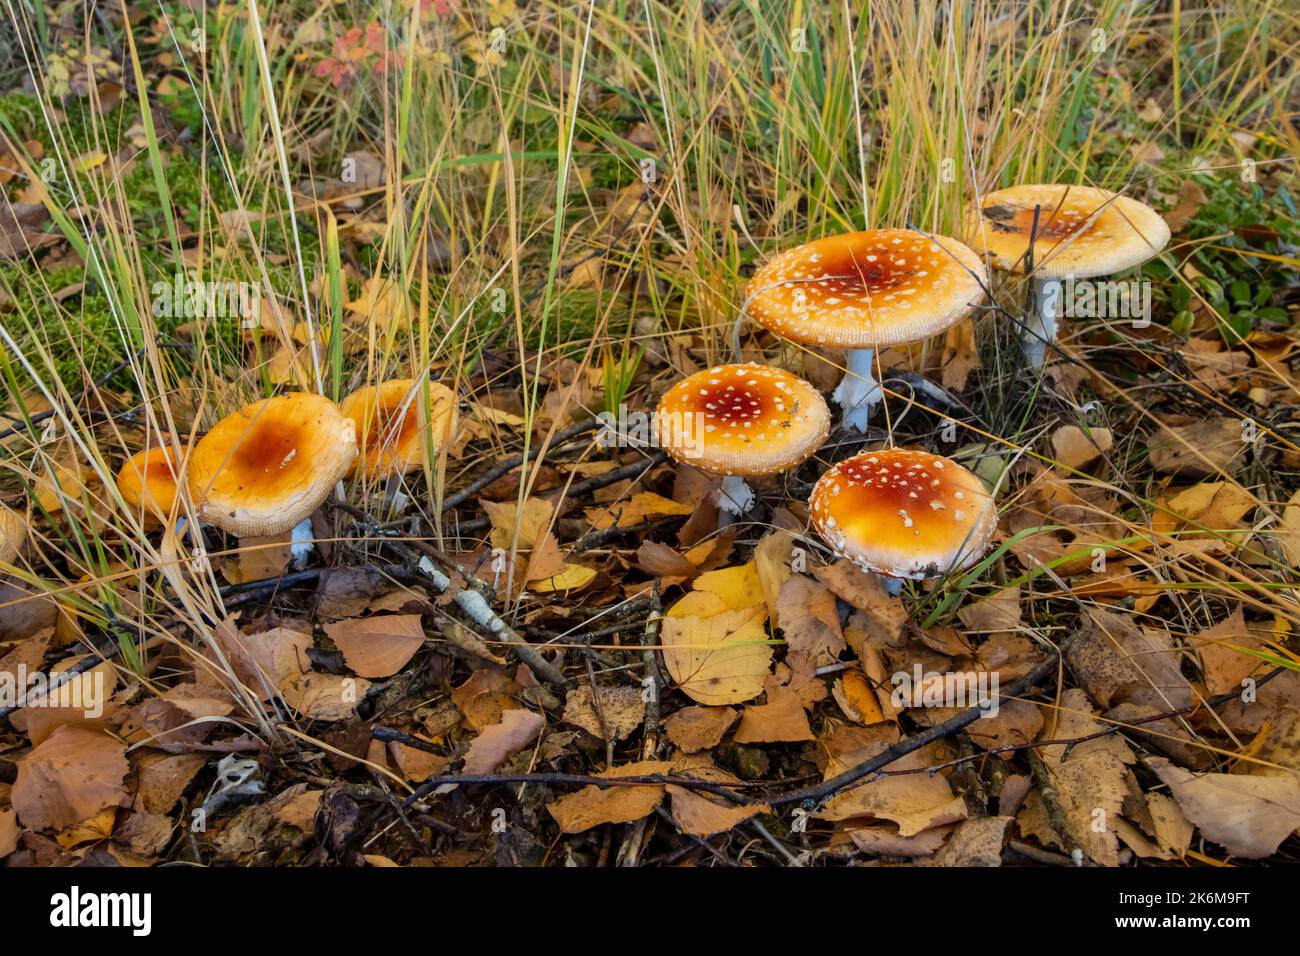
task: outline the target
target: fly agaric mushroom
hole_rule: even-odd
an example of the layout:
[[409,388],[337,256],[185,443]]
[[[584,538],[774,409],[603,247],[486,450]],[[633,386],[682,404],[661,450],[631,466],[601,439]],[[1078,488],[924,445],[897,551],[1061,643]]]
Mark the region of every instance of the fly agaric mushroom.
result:
[[0,503],[0,564],[11,564],[18,555],[26,539],[28,531],[28,523],[26,518],[17,511]]
[[783,370],[752,363],[717,366],[692,375],[673,386],[661,399],[654,420],[659,444],[676,460],[686,462],[706,473],[725,476],[716,499],[725,516],[738,515],[750,509],[754,496],[743,477],[774,474],[802,463],[815,452],[828,433],[830,415],[824,399],[809,383]]
[[356,453],[355,426],[328,397],[300,391],[252,403],[222,420],[195,445],[189,462],[188,483],[201,519],[239,537],[279,535],[291,530],[308,518],[350,468]]
[[117,475],[117,486],[127,506],[134,511],[142,511],[147,524],[155,526],[166,519],[171,513],[178,491],[176,472],[182,457],[173,447],[154,447],[137,453],[126,461]]
[[456,418],[455,397],[451,390],[438,383],[429,383],[429,407],[424,407],[421,381],[412,379],[396,379],[360,389],[345,397],[340,405],[342,415],[356,422],[359,452],[353,468],[369,478],[392,473],[403,474],[417,468],[448,441],[454,431]]
[[997,526],[993,501],[976,475],[949,459],[922,451],[886,449],[859,454],[836,465],[824,474],[813,489],[809,504],[813,525],[835,553],[865,569],[888,577],[891,594],[901,589],[901,580],[933,577],[969,566],[985,551]]
[[1170,240],[1170,229],[1162,217],[1146,204],[1093,186],[1055,185],[1020,185],[984,195],[979,215],[968,224],[969,241],[975,250],[986,255],[995,270],[1032,274],[1035,307],[1022,334],[1022,349],[1033,368],[1043,367],[1047,345],[1056,341],[1062,277],[1088,278],[1115,273],[1141,264],[1159,253]]
[[783,338],[806,345],[847,349],[847,373],[833,394],[843,410],[844,427],[865,431],[872,407],[883,395],[871,368],[876,349],[918,341],[944,331],[966,318],[983,299],[987,273],[976,254],[955,239],[898,229],[877,229],[823,238],[781,253],[757,271],[748,284],[746,311],[763,327]]

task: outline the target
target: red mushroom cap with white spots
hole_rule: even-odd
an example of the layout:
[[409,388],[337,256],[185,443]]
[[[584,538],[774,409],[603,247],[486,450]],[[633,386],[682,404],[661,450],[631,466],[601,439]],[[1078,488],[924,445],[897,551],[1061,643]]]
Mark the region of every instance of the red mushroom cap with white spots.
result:
[[831,414],[823,398],[809,383],[784,370],[751,363],[713,367],[690,376],[673,386],[661,399],[656,412],[656,427],[660,445],[673,457],[711,474],[744,476],[771,474],[796,466],[814,453],[828,434]]
[[1033,270],[1036,277],[1053,278],[1071,275],[1080,278],[1108,275],[1136,266],[1156,255],[1170,241],[1170,227],[1155,210],[1136,200],[1101,189],[1075,185],[1022,185],[989,193],[982,198],[980,214],[967,223],[968,240],[976,250],[987,254],[994,269],[1024,273],[1032,234],[1033,238]]
[[891,449],[860,454],[837,464],[820,478],[809,501],[813,524],[834,552],[868,570],[894,577],[919,579],[937,576],[972,565],[988,547],[996,528],[996,510],[989,494],[975,474],[949,459],[922,451]]
[[983,300],[988,277],[980,257],[955,239],[899,229],[878,229],[827,237],[781,253],[757,271],[747,286],[747,312],[755,321],[782,338],[807,345],[854,349],[875,349],[922,340],[950,328],[968,316]]

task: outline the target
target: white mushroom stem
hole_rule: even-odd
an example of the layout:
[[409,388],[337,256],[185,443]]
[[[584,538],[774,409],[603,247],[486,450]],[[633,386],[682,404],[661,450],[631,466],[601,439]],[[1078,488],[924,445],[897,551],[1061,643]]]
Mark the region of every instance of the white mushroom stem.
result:
[[1058,319],[1060,311],[1061,281],[1054,278],[1034,278],[1032,282],[1033,308],[1025,323],[1021,338],[1022,350],[1031,368],[1040,369],[1044,366],[1047,346],[1057,341]]
[[720,488],[715,495],[715,500],[719,508],[719,527],[731,524],[735,517],[748,511],[754,503],[755,495],[742,476],[732,475],[724,477]]
[[291,562],[296,568],[304,565],[314,547],[314,536],[310,517],[307,517],[291,530],[290,544]]
[[866,432],[872,406],[880,402],[883,394],[879,384],[873,374],[874,349],[856,349],[847,351],[847,373],[833,393],[833,399],[843,408],[842,423],[846,429]]
[[903,589],[904,579],[885,575],[879,575],[882,584],[887,594],[892,597],[897,597]]

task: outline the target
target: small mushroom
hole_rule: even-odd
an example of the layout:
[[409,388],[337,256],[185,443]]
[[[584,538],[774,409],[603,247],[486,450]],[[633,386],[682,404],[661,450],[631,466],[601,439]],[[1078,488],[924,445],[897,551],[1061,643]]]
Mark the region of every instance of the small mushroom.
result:
[[0,565],[11,565],[26,542],[29,527],[27,518],[19,512],[0,503]]
[[1170,240],[1170,229],[1160,215],[1144,203],[1098,188],[1075,185],[1020,185],[984,195],[979,214],[972,216],[967,228],[969,243],[998,270],[1032,275],[1034,309],[1021,333],[1022,349],[1032,368],[1042,368],[1048,344],[1056,342],[1062,277],[1089,278],[1111,274],[1139,265],[1159,253]]
[[406,473],[415,469],[448,442],[456,428],[456,399],[451,390],[438,383],[429,383],[429,403],[425,405],[422,389],[424,380],[396,379],[359,389],[344,398],[340,405],[341,413],[356,422],[359,453],[352,469],[367,477]]
[[813,454],[828,434],[830,413],[823,398],[809,383],[783,370],[753,363],[717,366],[692,375],[672,387],[660,400],[654,420],[659,443],[674,459],[690,464],[706,473],[725,476],[716,500],[725,520],[749,510],[755,497],[743,477],[774,474],[798,465]]
[[147,527],[156,527],[165,521],[172,512],[178,492],[177,470],[184,456],[173,447],[155,447],[138,452],[126,461],[118,473],[116,481],[118,489],[128,507],[142,515]]
[[781,253],[757,271],[747,286],[746,312],[775,335],[804,345],[847,349],[847,373],[832,396],[842,408],[844,427],[865,432],[873,406],[883,395],[871,369],[877,349],[918,341],[943,332],[967,317],[983,299],[987,272],[974,252],[955,239],[899,229],[877,229],[823,238]]
[[992,499],[976,475],[949,459],[917,450],[886,449],[864,453],[845,460],[828,470],[815,485],[809,503],[813,524],[833,551],[864,569],[887,576],[891,593],[897,593],[903,579],[923,579],[966,568],[984,554],[996,529],[996,511]]
[[355,424],[327,397],[299,391],[253,403],[222,420],[194,446],[186,479],[202,520],[239,537],[268,536],[286,533],[305,520],[328,497],[337,482],[347,473],[356,455]]

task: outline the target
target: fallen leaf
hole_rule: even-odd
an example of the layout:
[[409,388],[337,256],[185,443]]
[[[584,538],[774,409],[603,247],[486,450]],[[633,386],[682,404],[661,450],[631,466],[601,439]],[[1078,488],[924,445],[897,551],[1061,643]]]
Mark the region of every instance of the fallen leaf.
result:
[[787,661],[794,668],[799,661],[806,661],[812,669],[835,663],[846,646],[839,620],[839,613],[835,595],[824,584],[801,575],[792,575],[785,582],[778,597],[777,606],[782,633],[788,645]]
[[311,719],[327,721],[340,720],[355,716],[357,706],[369,690],[370,682],[362,677],[353,678],[315,672],[308,672],[283,687],[283,699],[298,713]]
[[948,867],[997,867],[1001,865],[1001,857],[1007,826],[1013,819],[1005,816],[993,816],[967,820],[960,823],[944,846],[929,862],[929,866]]
[[405,666],[424,643],[425,635],[419,614],[380,615],[364,618],[357,618],[324,625],[324,630],[341,652],[349,668],[359,676],[369,678],[385,678],[397,673]]
[[1053,456],[1056,463],[1064,469],[1078,470],[1108,452],[1114,446],[1113,435],[1110,429],[1100,428],[1091,428],[1086,431],[1074,425],[1066,425],[1056,430],[1052,435]]
[[679,503],[650,492],[641,492],[632,496],[630,500],[618,502],[608,507],[587,509],[585,516],[595,530],[604,530],[615,526],[624,527],[634,527],[653,517],[677,515],[688,515],[695,509],[691,506]]
[[765,605],[735,610],[727,610],[710,617],[664,617],[661,628],[661,641],[665,665],[678,688],[698,703],[716,705],[740,703],[759,695],[771,666],[772,650],[764,627]]
[[620,741],[628,737],[644,720],[646,703],[641,688],[630,686],[601,686],[595,692],[589,683],[571,691],[567,694],[563,719],[582,728],[597,738],[606,739],[606,728],[614,741]]
[[[665,785],[621,785],[602,788],[590,785],[547,804],[547,809],[563,833],[569,834],[581,832],[602,824],[634,822],[649,814],[662,800],[665,794]],[[607,778],[631,777],[670,773],[673,765],[667,761],[648,760],[613,767],[596,775]]]
[[714,707],[690,705],[675,712],[664,721],[664,728],[669,740],[685,754],[695,753],[715,747],[735,723],[740,712],[730,707]]
[[770,676],[766,683],[767,702],[762,705],[751,705],[746,707],[733,739],[739,743],[768,743],[805,741],[814,739],[803,704],[798,694],[787,686],[778,683]]
[[1248,859],[1261,859],[1271,856],[1288,836],[1300,826],[1300,781],[1293,777],[1208,773],[1196,775],[1163,758],[1151,757],[1146,762],[1167,786],[1188,820],[1200,829],[1205,838],[1221,845],[1233,856]]
[[[509,550],[513,547],[523,550],[531,549],[550,528],[555,506],[551,501],[539,498],[525,499],[522,510],[515,501],[503,502],[479,501],[491,521],[490,543],[495,548],[503,548]],[[518,538],[516,543],[515,534],[516,521],[518,525]]]
[[668,785],[666,789],[671,799],[671,811],[674,821],[681,832],[703,838],[727,831],[746,820],[760,813],[771,812],[771,808],[765,804],[736,805],[726,801],[723,797],[706,796],[677,785]]
[[535,741],[545,725],[545,718],[530,710],[519,708],[504,712],[500,723],[486,727],[472,742],[466,755],[462,770],[463,774],[480,774],[491,773],[503,762]]
[[18,761],[17,777],[11,792],[11,803],[23,825],[34,830],[70,827],[94,817],[107,808],[124,805],[128,798],[123,783],[129,769],[125,745],[103,732],[72,726],[57,728],[50,737]]

